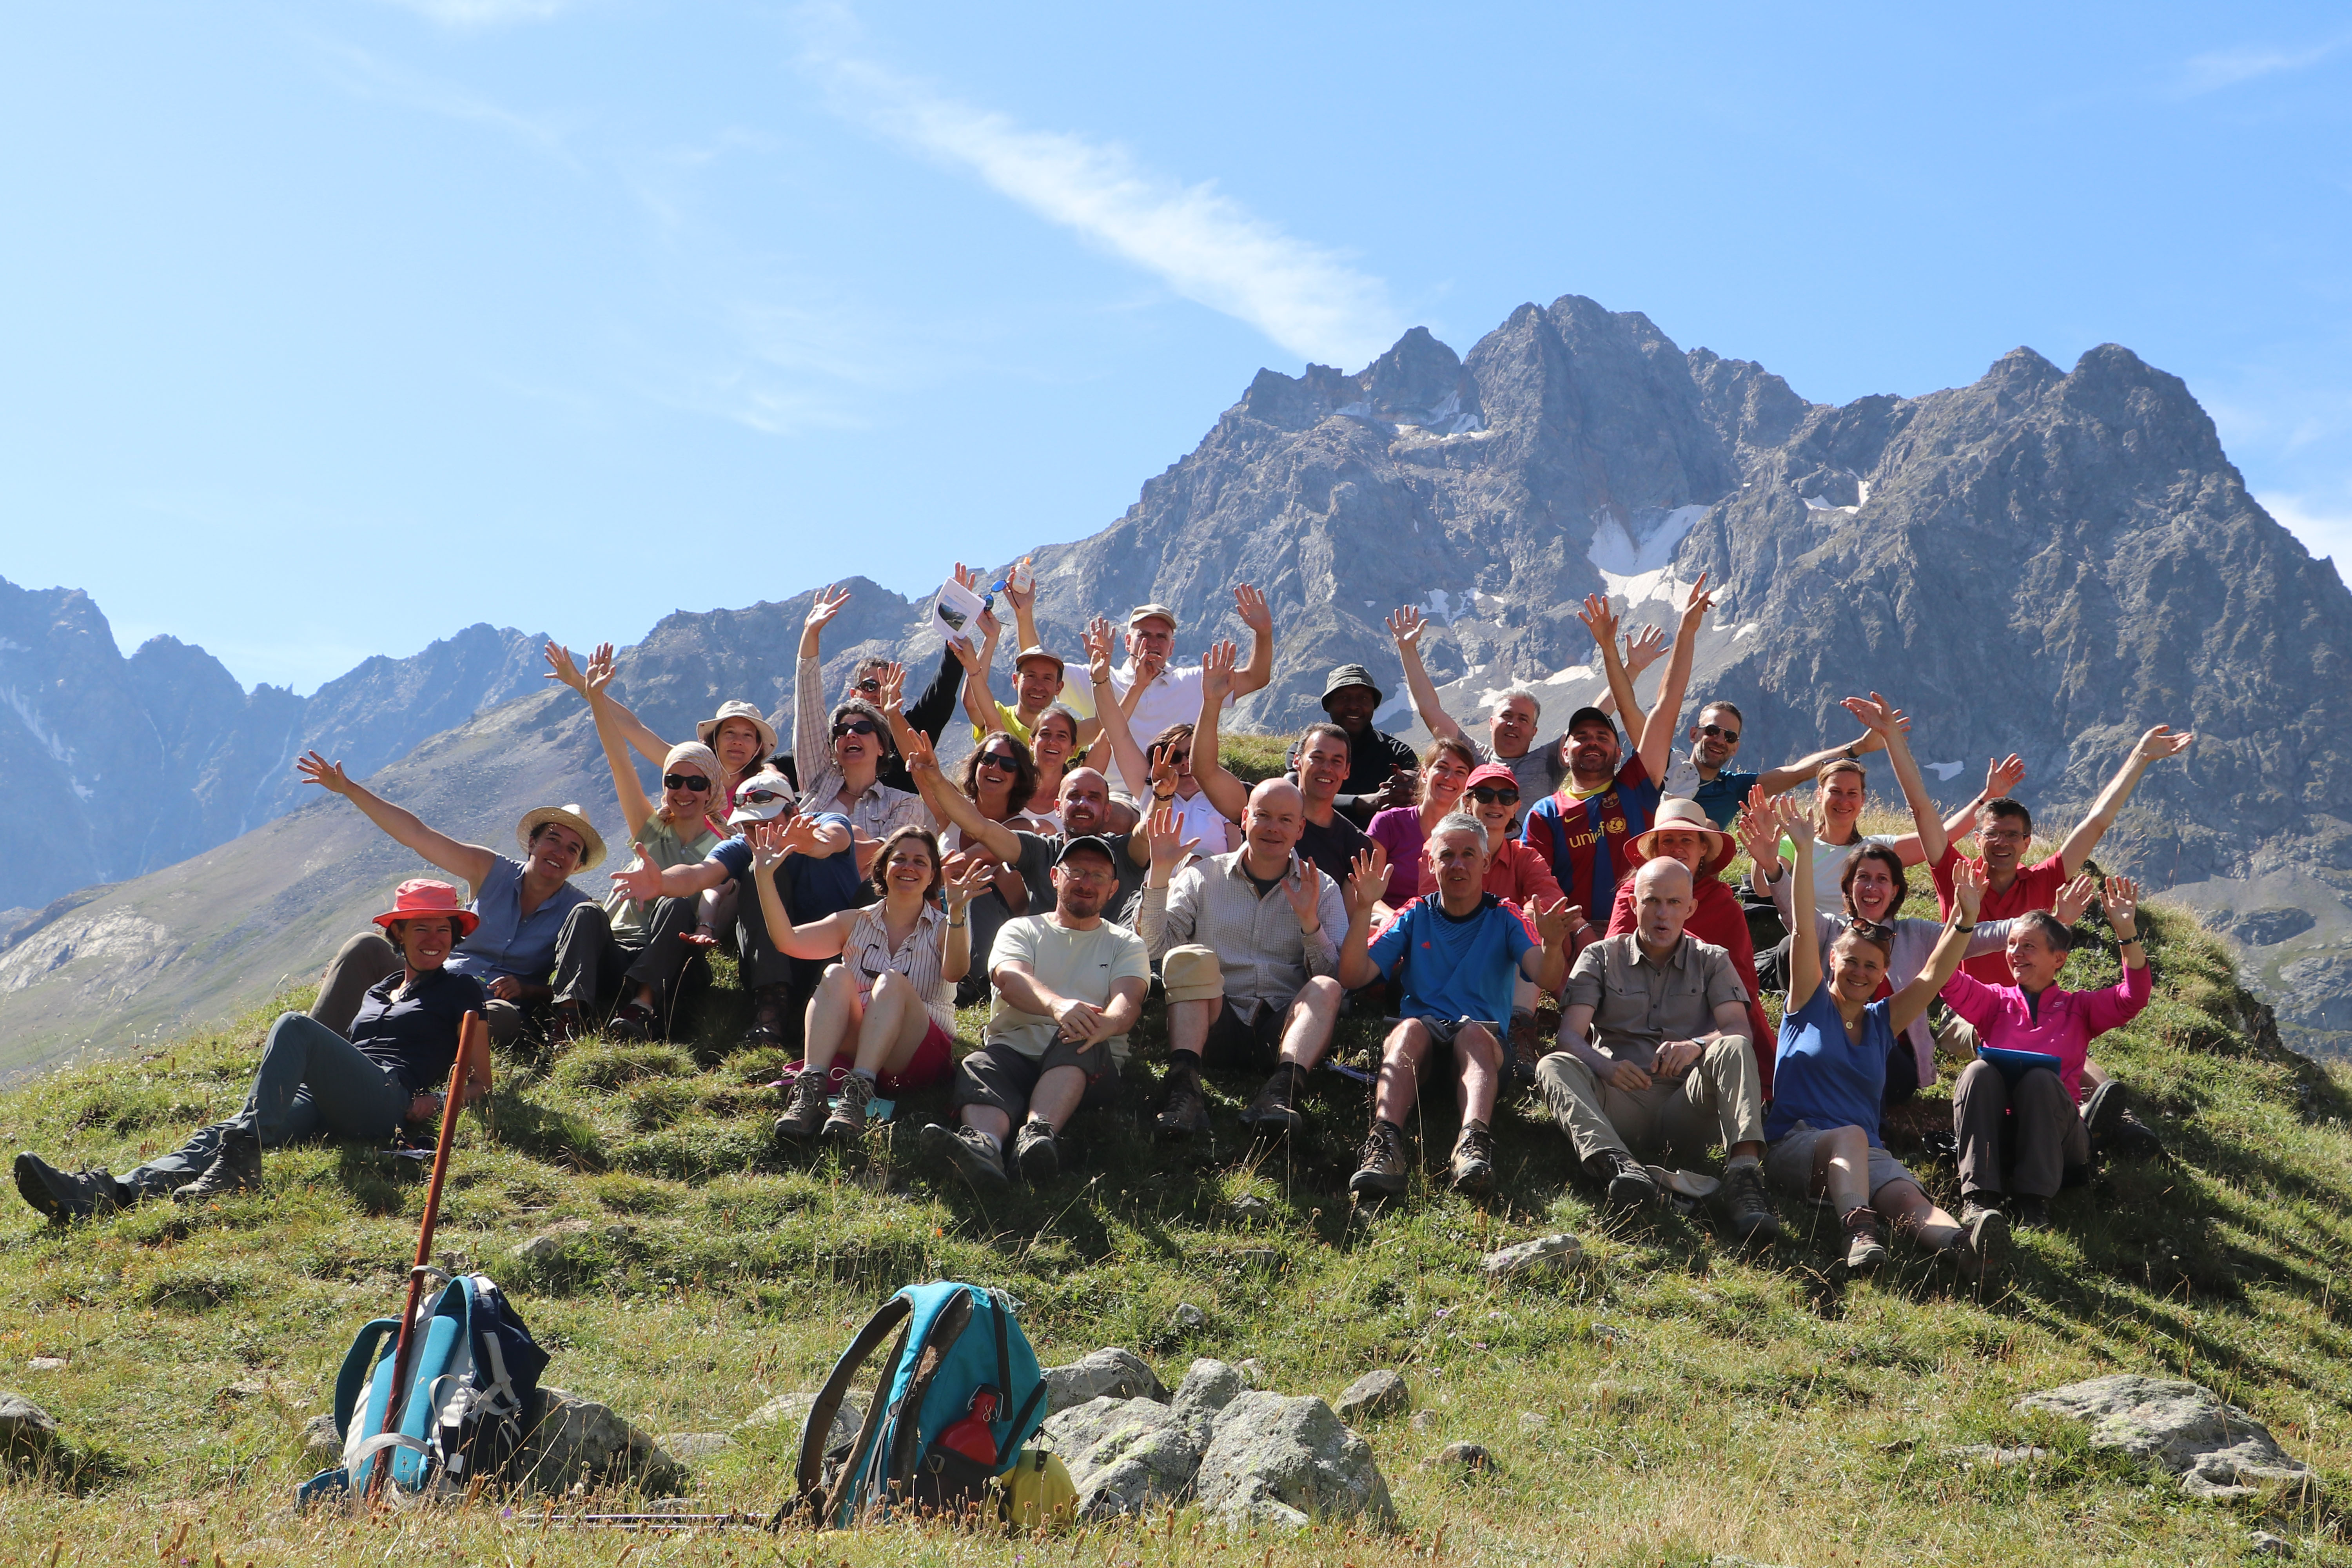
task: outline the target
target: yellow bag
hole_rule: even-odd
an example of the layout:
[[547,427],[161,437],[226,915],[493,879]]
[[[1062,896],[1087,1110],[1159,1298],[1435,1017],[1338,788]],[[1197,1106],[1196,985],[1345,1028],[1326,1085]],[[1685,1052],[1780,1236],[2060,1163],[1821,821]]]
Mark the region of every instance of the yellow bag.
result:
[[1023,1449],[1013,1468],[991,1483],[998,1489],[999,1510],[1007,1525],[1017,1530],[1035,1530],[1045,1525],[1064,1526],[1075,1519],[1076,1489],[1063,1459],[1034,1447]]

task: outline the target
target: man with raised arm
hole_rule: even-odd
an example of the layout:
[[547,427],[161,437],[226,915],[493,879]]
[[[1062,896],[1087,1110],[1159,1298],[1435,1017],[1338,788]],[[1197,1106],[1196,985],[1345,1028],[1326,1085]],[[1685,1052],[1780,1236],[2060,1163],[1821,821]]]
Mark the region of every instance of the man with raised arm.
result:
[[[1302,810],[1297,852],[1337,885],[1344,886],[1359,855],[1372,847],[1372,840],[1339,806],[1338,798],[1354,763],[1349,732],[1335,723],[1319,721],[1307,726],[1294,751]],[[1192,770],[1203,793],[1217,811],[1236,821],[1245,809],[1250,791],[1219,761],[1219,720],[1233,675],[1230,643],[1212,649],[1203,663],[1203,700],[1192,739]]]
[[1746,723],[1740,710],[1729,701],[1718,700],[1704,704],[1687,731],[1690,752],[1671,763],[1661,784],[1664,795],[1695,800],[1716,827],[1726,828],[1754,790],[1760,788],[1767,796],[1777,795],[1812,779],[1822,767],[1841,758],[1851,761],[1885,747],[1883,733],[1867,729],[1856,742],[1811,753],[1781,766],[1757,773],[1739,771],[1733,766]]
[[1147,822],[1151,864],[1139,905],[1138,930],[1161,971],[1168,1000],[1169,1066],[1155,1131],[1161,1140],[1181,1142],[1209,1131],[1209,1117],[1200,1075],[1204,1064],[1273,1073],[1241,1116],[1244,1125],[1279,1135],[1301,1123],[1296,1102],[1306,1079],[1328,1048],[1346,994],[1337,979],[1338,941],[1347,919],[1339,886],[1297,852],[1305,804],[1296,785],[1269,779],[1253,790],[1242,815],[1243,847],[1177,866],[1193,847],[1171,806],[1160,805]]
[[[1084,1104],[1108,1102],[1128,1052],[1127,1036],[1139,1016],[1150,975],[1143,942],[1130,931],[1102,918],[1106,900],[1117,885],[1119,854],[1103,838],[1083,836],[1064,839],[1051,875],[1055,900],[1051,913],[1011,919],[1000,931],[989,961],[995,998],[982,1046],[958,1067],[952,1098],[960,1125],[926,1124],[920,1134],[922,1148],[977,1184],[1002,1186],[1008,1181],[1005,1144],[1012,1138],[1012,1160],[1030,1183],[1046,1180],[1060,1171],[1059,1132]],[[924,763],[909,757],[919,779]]]
[[1538,1064],[1537,1081],[1588,1177],[1602,1184],[1609,1205],[1632,1207],[1660,1203],[1661,1188],[1643,1162],[1667,1159],[1696,1162],[1717,1143],[1727,1151],[1727,1171],[1717,1194],[1719,1215],[1740,1242],[1759,1246],[1778,1237],[1780,1227],[1763,1182],[1764,1104],[1749,1029],[1748,994],[1724,950],[1697,941],[1684,929],[1695,905],[1691,870],[1679,860],[1661,858],[1645,862],[1634,877],[1637,929],[1591,943],[1579,956],[1563,991],[1559,1048]]
[[1385,977],[1398,982],[1403,994],[1383,1047],[1371,1127],[1349,1189],[1359,1198],[1375,1199],[1402,1194],[1410,1180],[1403,1126],[1419,1101],[1422,1079],[1443,1057],[1449,1057],[1462,1120],[1451,1161],[1451,1185],[1459,1192],[1482,1193],[1492,1184],[1494,1158],[1490,1125],[1503,1067],[1503,1041],[1518,977],[1556,991],[1567,968],[1571,912],[1564,902],[1536,912],[1538,938],[1531,938],[1518,913],[1484,889],[1489,860],[1486,830],[1475,817],[1457,813],[1441,819],[1423,843],[1436,893],[1414,900],[1372,942],[1370,924],[1389,877],[1385,851],[1376,846],[1359,859],[1347,886],[1348,929],[1339,953],[1339,979],[1349,990]]
[[[1129,661],[1113,674],[1113,690],[1121,701],[1140,689],[1129,714],[1129,728],[1137,736],[1154,737],[1173,724],[1193,721],[1200,705],[1201,667],[1171,665],[1178,618],[1170,607],[1157,603],[1136,606],[1130,613],[1127,635]],[[1235,611],[1252,634],[1248,662],[1236,671],[1229,700],[1245,697],[1269,684],[1274,637],[1271,611],[1262,593],[1246,582],[1234,587]],[[1139,794],[1143,780],[1128,781]]]

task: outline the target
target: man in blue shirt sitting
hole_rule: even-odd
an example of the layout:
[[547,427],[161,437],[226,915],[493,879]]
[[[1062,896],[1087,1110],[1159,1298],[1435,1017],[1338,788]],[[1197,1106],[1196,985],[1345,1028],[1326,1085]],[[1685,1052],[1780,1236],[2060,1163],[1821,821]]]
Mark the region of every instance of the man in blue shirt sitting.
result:
[[1523,975],[1543,989],[1557,991],[1567,972],[1567,940],[1576,922],[1565,901],[1534,912],[1542,945],[1531,939],[1517,910],[1483,889],[1490,855],[1486,829],[1475,816],[1456,812],[1444,817],[1428,836],[1423,848],[1438,890],[1414,900],[1373,941],[1370,935],[1373,909],[1387,883],[1386,852],[1377,846],[1359,856],[1346,889],[1349,926],[1340,944],[1339,977],[1350,990],[1386,977],[1399,983],[1402,997],[1384,1046],[1372,1122],[1349,1192],[1366,1199],[1401,1194],[1409,1181],[1402,1124],[1416,1106],[1423,1074],[1450,1052],[1463,1122],[1452,1157],[1451,1181],[1457,1192],[1483,1193],[1493,1181],[1493,1151],[1489,1124],[1499,1082],[1504,1021],[1510,1017],[1515,979]]

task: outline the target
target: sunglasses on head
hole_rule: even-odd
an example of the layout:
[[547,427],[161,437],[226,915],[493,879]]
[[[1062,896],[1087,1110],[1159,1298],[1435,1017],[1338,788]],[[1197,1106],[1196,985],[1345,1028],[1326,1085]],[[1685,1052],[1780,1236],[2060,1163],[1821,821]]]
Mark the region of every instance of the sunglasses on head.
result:
[[1847,922],[1847,931],[1875,942],[1891,942],[1895,933],[1892,926],[1858,916],[1849,916]]
[[991,751],[981,752],[978,759],[980,765],[992,767],[1003,771],[1017,771],[1020,760],[1011,754]]
[[1710,723],[1700,726],[1700,733],[1704,736],[1719,739],[1730,743],[1736,743],[1740,739],[1738,731],[1725,730],[1715,724]]
[[753,789],[740,792],[737,797],[739,804],[766,805],[786,797],[783,792],[763,789]]
[[1495,786],[1475,786],[1469,793],[1474,800],[1480,804],[1516,804],[1521,799],[1517,789]]
[[687,792],[701,792],[710,788],[710,782],[705,777],[670,773],[666,773],[663,779],[664,785],[670,789]]
[[863,718],[836,722],[830,731],[834,738],[840,738],[852,734],[871,735],[877,733],[877,728],[871,721]]

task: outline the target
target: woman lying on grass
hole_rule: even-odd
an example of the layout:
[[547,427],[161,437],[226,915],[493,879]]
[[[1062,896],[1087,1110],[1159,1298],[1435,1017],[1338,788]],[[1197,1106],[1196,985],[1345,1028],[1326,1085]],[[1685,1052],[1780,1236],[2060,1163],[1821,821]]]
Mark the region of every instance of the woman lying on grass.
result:
[[[1790,985],[1780,1032],[1773,1100],[1766,1116],[1766,1175],[1786,1189],[1807,1197],[1827,1196],[1842,1218],[1850,1242],[1844,1263],[1853,1274],[1870,1273],[1888,1260],[1883,1222],[1889,1221],[1973,1277],[1979,1277],[2006,1232],[2000,1212],[1987,1209],[1966,1226],[1932,1203],[1914,1178],[1881,1145],[1879,1119],[1887,1064],[1896,1036],[1919,1016],[1961,963],[1982,895],[1983,878],[1972,870],[1955,883],[1956,907],[1923,972],[1890,997],[1874,1000],[1892,962],[1893,938],[1888,927],[1855,917],[1828,950],[1827,978],[1814,918],[1812,878],[1794,877]],[[1813,824],[1791,805],[1777,801],[1773,807],[1802,865],[1812,849]]]
[[[770,938],[781,952],[801,959],[834,958],[808,1006],[804,1058],[785,1110],[774,1125],[778,1136],[799,1141],[818,1135],[844,1144],[862,1139],[876,1090],[897,1096],[935,1081],[949,1071],[952,1053],[955,987],[971,965],[969,908],[973,896],[991,884],[987,862],[970,859],[954,879],[945,877],[938,838],[927,828],[909,826],[889,833],[877,852],[870,879],[880,901],[797,926],[790,921],[770,872],[784,857],[781,832],[762,831],[753,845],[755,879]],[[851,1062],[839,1085],[840,1107],[826,1116],[835,1058],[845,1043],[855,1043]],[[945,910],[932,901],[944,889]]]

